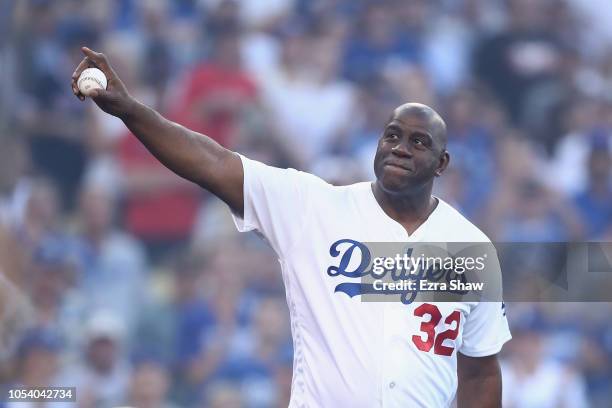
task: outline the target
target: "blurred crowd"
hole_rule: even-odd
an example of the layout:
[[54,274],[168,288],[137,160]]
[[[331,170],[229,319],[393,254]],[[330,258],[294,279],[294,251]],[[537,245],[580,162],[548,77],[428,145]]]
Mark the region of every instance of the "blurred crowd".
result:
[[[495,241],[530,242],[610,241],[612,237],[612,10],[604,0],[239,0],[9,0],[0,3],[0,384],[7,386],[75,385],[80,407],[278,407],[288,405],[292,367],[292,344],[284,291],[274,254],[255,234],[237,234],[225,205],[210,194],[172,174],[152,157],[117,119],[105,115],[90,101],[81,102],[71,94],[70,75],[81,59],[81,45],[104,52],[132,94],[169,118],[208,135],[225,146],[268,164],[313,172],[334,185],[373,179],[372,161],[378,137],[393,107],[409,100],[428,104],[440,112],[448,124],[451,166],[437,184],[436,194],[462,211]],[[608,407],[612,398],[612,306],[604,303],[507,303],[506,308],[514,338],[503,350],[504,407]]]

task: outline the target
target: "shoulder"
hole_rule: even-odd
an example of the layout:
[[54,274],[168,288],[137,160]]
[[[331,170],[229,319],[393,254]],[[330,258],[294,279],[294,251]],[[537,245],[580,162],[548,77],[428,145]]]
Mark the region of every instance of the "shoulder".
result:
[[252,179],[257,179],[263,184],[283,184],[294,189],[311,189],[312,191],[329,192],[339,191],[347,186],[340,187],[332,185],[320,177],[312,173],[292,168],[283,168],[272,166],[237,153],[241,160],[245,174],[245,179],[247,182]]
[[439,202],[439,216],[436,220],[436,224],[439,230],[444,232],[446,241],[453,242],[491,242],[488,236],[456,209],[442,199],[438,198]]

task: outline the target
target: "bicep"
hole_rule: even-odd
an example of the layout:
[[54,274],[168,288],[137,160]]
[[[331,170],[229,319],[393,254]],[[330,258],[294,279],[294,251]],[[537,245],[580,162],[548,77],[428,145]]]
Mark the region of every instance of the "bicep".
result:
[[207,171],[202,183],[199,184],[225,202],[235,214],[242,216],[244,212],[244,172],[242,163],[238,154],[234,152],[219,146],[219,150],[216,152],[213,164]]
[[497,378],[497,377],[501,378],[501,371],[497,354],[481,357],[474,357],[468,356],[458,351],[457,356],[457,364],[458,376],[461,381],[461,378],[468,379],[476,377],[480,378],[485,377]]

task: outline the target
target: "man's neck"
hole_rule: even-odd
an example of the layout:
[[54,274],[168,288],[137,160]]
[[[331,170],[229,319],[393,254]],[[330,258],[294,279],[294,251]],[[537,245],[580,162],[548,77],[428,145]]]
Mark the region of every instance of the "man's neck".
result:
[[388,216],[404,226],[410,236],[429,216],[438,204],[438,200],[432,196],[432,186],[431,184],[417,191],[406,194],[395,194],[387,192],[380,186],[378,182],[374,182],[372,186],[373,193],[379,205]]

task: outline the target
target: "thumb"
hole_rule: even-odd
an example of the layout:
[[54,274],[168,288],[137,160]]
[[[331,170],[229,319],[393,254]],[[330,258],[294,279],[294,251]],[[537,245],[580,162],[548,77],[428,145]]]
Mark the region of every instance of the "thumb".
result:
[[109,91],[99,88],[90,91],[88,96],[93,99],[100,99],[105,100],[103,99],[108,99],[110,95]]

